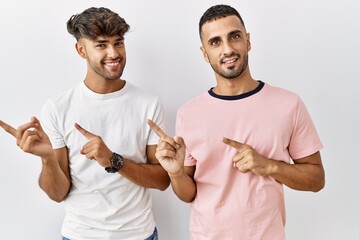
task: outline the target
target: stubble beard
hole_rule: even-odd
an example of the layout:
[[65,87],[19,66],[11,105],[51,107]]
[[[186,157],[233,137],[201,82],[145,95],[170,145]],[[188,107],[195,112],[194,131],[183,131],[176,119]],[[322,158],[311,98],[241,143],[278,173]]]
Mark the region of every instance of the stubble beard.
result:
[[238,77],[244,72],[248,65],[248,54],[247,54],[243,57],[242,62],[242,64],[237,68],[236,66],[228,68],[225,70],[221,68],[221,63],[218,65],[211,63],[210,64],[214,71],[216,73],[222,77],[226,79],[233,79]]
[[[89,65],[92,70],[98,75],[105,79],[110,80],[117,80],[121,77],[126,63],[126,59],[124,57],[121,61],[123,62],[123,66],[117,74],[116,72],[116,74],[112,72],[107,70],[102,63],[94,63],[93,61],[89,60]],[[118,60],[120,61],[120,59]]]

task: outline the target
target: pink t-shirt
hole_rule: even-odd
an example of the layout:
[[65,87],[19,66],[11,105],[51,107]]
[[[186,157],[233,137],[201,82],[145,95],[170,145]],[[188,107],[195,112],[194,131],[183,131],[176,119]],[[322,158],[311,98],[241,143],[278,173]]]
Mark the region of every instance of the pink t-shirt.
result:
[[193,99],[180,108],[177,115],[176,134],[184,138],[187,147],[186,166],[196,166],[195,179],[197,186],[197,194],[191,205],[190,228],[190,235],[192,240],[285,240],[285,212],[283,186],[272,178],[258,176],[250,172],[244,174],[232,166],[232,158],[235,154],[236,150],[222,142],[222,138],[226,137],[251,146],[265,157],[290,163],[290,159],[298,159],[313,154],[323,147],[310,117],[301,99],[294,93],[260,82],[259,86],[251,92],[237,96],[229,97],[216,96],[211,90]]

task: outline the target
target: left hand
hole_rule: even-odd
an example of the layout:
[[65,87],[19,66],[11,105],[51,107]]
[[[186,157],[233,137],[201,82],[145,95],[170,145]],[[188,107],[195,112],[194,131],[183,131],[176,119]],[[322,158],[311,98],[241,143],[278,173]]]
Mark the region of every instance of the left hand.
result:
[[100,136],[98,136],[81,127],[80,125],[76,123],[75,128],[84,136],[89,140],[83,147],[80,152],[81,154],[85,155],[88,159],[95,160],[103,167],[107,167],[110,166],[110,160],[113,154],[111,150],[108,148]]
[[273,173],[274,166],[275,163],[271,160],[266,158],[258,153],[249,145],[240,143],[234,140],[226,138],[223,138],[223,142],[228,145],[236,149],[237,152],[232,159],[234,167],[238,168],[239,171],[243,173],[250,171],[259,176],[267,176]]
[[164,169],[168,172],[169,176],[178,176],[184,173],[185,148],[186,148],[183,138],[179,137],[173,137],[175,138],[170,137],[155,123],[148,118],[147,122],[150,127],[160,138],[158,145],[157,145],[155,157],[159,160],[159,162]]

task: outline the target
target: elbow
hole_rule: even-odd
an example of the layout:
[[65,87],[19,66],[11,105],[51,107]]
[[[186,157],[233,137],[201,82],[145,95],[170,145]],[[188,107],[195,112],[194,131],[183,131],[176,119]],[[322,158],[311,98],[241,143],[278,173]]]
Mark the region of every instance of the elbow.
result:
[[56,201],[54,202],[60,203],[65,200],[65,199],[67,196],[67,194],[65,194],[61,195],[55,192],[49,192],[45,191],[42,187],[42,189],[52,201]]
[[166,174],[166,178],[165,176],[166,179],[162,179],[159,184],[158,184],[155,186],[152,187],[158,189],[156,190],[164,191],[169,187],[170,183],[170,179]]
[[164,191],[169,187],[170,183],[169,181],[167,184],[164,184],[158,188],[158,190],[163,191]]
[[317,181],[314,182],[316,182],[313,187],[312,191],[314,192],[318,192],[324,188],[325,186],[325,173],[323,168],[321,166],[321,173],[320,171],[317,175]]
[[314,187],[312,191],[314,192],[318,192],[324,188],[325,186],[325,180],[322,180],[320,183],[315,186]]
[[58,203],[60,203],[65,200],[66,197],[53,196],[49,194],[48,193],[48,197],[52,200]]
[[170,181],[171,183],[170,178],[168,178],[164,185],[162,189],[159,190],[164,191],[170,186]]
[[175,193],[180,200],[186,203],[192,203],[194,200],[196,196],[196,192],[195,192],[191,194],[182,195],[178,194],[175,191]]
[[184,202],[186,203],[190,203],[194,200],[192,200],[180,199]]
[[186,203],[192,203],[194,200],[194,198],[181,198],[178,196],[180,200]]
[[68,190],[67,192],[63,194],[59,194],[59,192],[57,191],[52,190],[44,188],[40,183],[40,188],[44,191],[51,200],[56,202],[59,203],[60,203],[65,200],[68,194]]
[[166,176],[163,182],[163,184],[161,188],[160,189],[161,191],[165,191],[170,185],[171,181],[170,178],[166,172]]

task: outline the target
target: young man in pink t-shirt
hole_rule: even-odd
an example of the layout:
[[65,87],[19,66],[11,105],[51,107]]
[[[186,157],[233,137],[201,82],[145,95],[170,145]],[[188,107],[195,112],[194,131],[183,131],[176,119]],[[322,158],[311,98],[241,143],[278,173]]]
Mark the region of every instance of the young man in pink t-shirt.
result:
[[243,20],[234,8],[224,5],[217,5],[208,9],[200,19],[199,30],[202,44],[201,48],[204,58],[213,68],[217,84],[207,92],[191,100],[179,109],[177,117],[176,130],[177,137],[171,138],[149,120],[149,125],[161,138],[157,148],[156,156],[170,177],[173,190],[180,199],[191,204],[190,229],[190,238],[196,240],[285,240],[285,213],[283,184],[295,190],[319,192],[324,186],[324,172],[319,151],[322,145],[311,119],[301,99],[295,94],[286,90],[272,86],[252,78],[248,64],[248,53],[251,49],[250,36],[246,31]]

